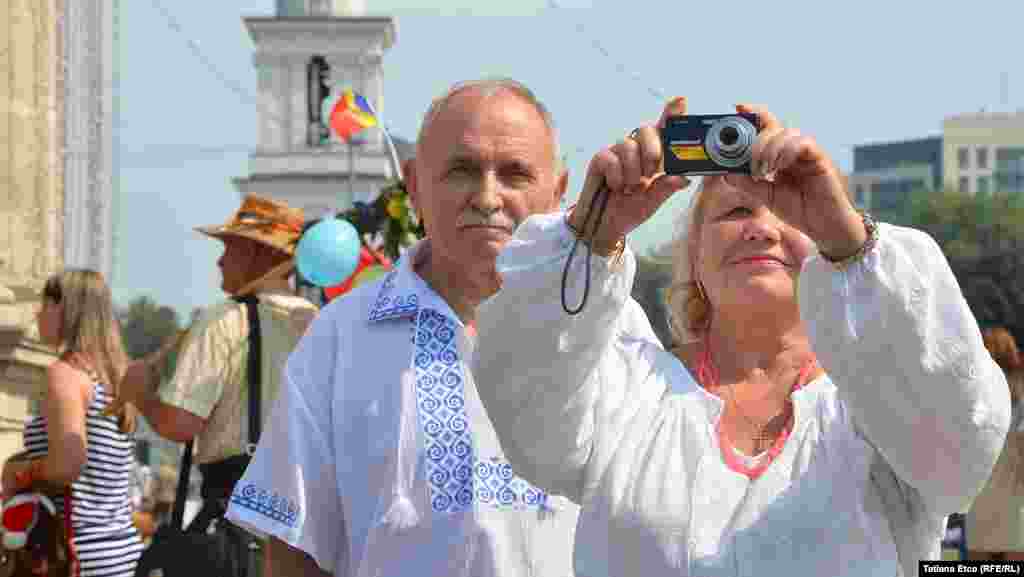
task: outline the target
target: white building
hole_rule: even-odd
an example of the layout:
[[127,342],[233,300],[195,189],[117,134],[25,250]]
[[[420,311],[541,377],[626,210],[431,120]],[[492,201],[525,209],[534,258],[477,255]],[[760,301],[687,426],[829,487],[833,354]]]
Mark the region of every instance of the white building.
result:
[[[233,180],[241,195],[251,193],[277,199],[304,210],[309,220],[350,208],[353,202],[371,200],[388,180],[399,177],[392,165],[389,150],[379,128],[371,128],[362,132],[360,141],[351,146],[334,138],[327,142],[322,141],[320,110],[324,88],[351,88],[369,100],[381,122],[386,124],[384,112],[382,58],[395,41],[395,22],[391,17],[364,17],[362,2],[350,0],[278,0],[275,17],[251,17],[244,20],[255,47],[254,63],[258,74],[258,142],[249,159],[249,175]],[[407,142],[398,140],[399,156],[406,157],[411,147]]]
[[964,193],[985,195],[990,194],[1024,194],[1024,110],[1015,112],[986,112],[956,115],[945,119],[943,125],[944,147],[944,177],[947,187]]

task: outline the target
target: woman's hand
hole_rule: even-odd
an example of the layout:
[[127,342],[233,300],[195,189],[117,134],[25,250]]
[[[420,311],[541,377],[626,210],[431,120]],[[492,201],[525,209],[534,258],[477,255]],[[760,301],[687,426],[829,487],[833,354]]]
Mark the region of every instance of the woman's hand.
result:
[[33,468],[39,468],[39,465],[34,461],[25,460],[21,461],[8,460],[4,465],[0,482],[3,488],[0,494],[0,498],[3,502],[28,488],[23,485],[23,480],[18,478],[30,473],[28,472]]
[[570,217],[570,225],[589,239],[594,226],[597,208],[590,224],[584,231],[584,220],[598,190],[605,184],[609,195],[607,207],[591,247],[596,253],[604,255],[611,254],[619,240],[645,221],[675,192],[689,184],[685,177],[665,175],[663,171],[663,153],[660,132],[667,116],[685,114],[686,102],[684,98],[675,98],[667,104],[657,125],[641,127],[622,141],[599,152],[591,161],[579,200]]
[[138,407],[149,397],[160,383],[160,368],[165,363],[168,356],[179,348],[186,333],[185,331],[180,331],[165,340],[159,349],[140,359],[130,362],[127,367],[120,383],[120,390],[124,401],[129,402]]
[[16,484],[15,477],[18,472],[22,470],[22,464],[16,462],[8,461],[3,464],[2,476],[0,476],[0,484],[2,484],[2,500],[5,501],[18,492],[15,490]]
[[[737,112],[754,113],[759,117],[761,130],[752,150],[751,170],[753,179],[770,180],[773,186],[745,187],[758,190],[771,197],[763,199],[777,216],[810,237],[824,254],[838,260],[854,253],[867,241],[867,232],[859,215],[849,199],[848,193],[833,162],[815,140],[795,129],[784,127],[773,114],[763,108],[747,105],[737,105]],[[747,177],[729,174],[730,180]]]
[[153,382],[156,377],[155,367],[147,359],[132,361],[126,368],[120,384],[120,390],[123,401],[138,406],[149,396],[157,384]]

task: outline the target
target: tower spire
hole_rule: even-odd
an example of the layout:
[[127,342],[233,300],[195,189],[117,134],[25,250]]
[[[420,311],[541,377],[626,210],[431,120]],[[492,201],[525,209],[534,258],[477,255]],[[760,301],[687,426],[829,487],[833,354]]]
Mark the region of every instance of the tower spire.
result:
[[366,11],[366,0],[276,0],[276,16],[281,17],[359,17],[364,16]]

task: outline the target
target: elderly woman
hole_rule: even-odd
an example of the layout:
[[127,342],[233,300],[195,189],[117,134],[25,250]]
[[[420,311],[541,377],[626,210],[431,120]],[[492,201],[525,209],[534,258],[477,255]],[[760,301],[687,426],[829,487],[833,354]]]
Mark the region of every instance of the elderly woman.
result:
[[[1009,423],[1007,383],[983,346],[979,329],[937,244],[920,231],[875,223],[855,211],[832,162],[813,140],[781,125],[768,111],[741,106],[737,110],[759,114],[762,129],[753,148],[752,176],[711,176],[696,193],[675,261],[677,283],[671,305],[673,323],[689,338],[670,353],[662,349],[630,293],[636,263],[622,240],[687,180],[658,173],[663,151],[656,126],[643,127],[592,160],[579,205],[568,215],[535,216],[520,227],[498,261],[503,289],[479,309],[475,372],[480,394],[514,469],[540,487],[572,497],[583,506],[576,537],[575,567],[579,576],[778,575],[916,575],[918,560],[939,558],[946,515],[964,509],[985,482],[1002,447]],[[560,297],[562,277],[574,231],[580,231],[596,255],[590,268],[579,258],[569,270],[570,290],[591,273],[589,301],[578,316],[565,314]],[[608,184],[608,210],[593,236],[583,221],[600,182]],[[664,114],[684,114],[685,100],[670,102]]]

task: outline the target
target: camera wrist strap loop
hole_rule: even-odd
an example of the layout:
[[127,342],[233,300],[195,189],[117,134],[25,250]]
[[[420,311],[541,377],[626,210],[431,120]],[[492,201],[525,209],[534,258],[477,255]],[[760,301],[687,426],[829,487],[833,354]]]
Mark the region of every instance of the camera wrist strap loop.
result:
[[[581,231],[575,231],[575,239],[564,266],[561,283],[561,298],[563,310],[568,314],[573,316],[581,312],[586,304],[590,289],[591,271],[592,244],[601,223],[606,209],[610,194],[605,183],[602,182],[588,206]],[[578,307],[571,309],[567,303],[567,286],[569,272],[580,242],[588,231],[590,232],[586,245],[587,253],[585,259],[585,274],[583,294]],[[594,225],[590,226],[595,207],[599,204]]]

